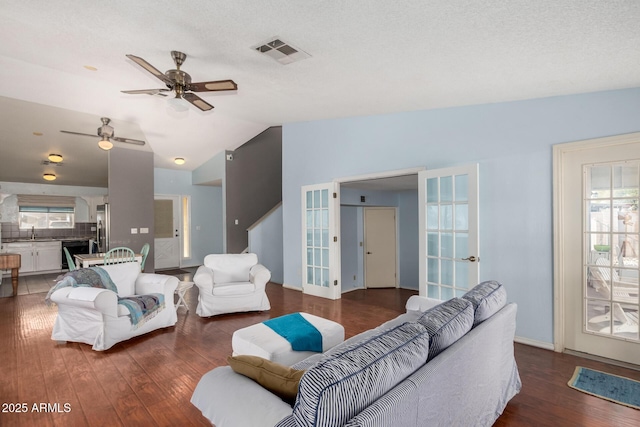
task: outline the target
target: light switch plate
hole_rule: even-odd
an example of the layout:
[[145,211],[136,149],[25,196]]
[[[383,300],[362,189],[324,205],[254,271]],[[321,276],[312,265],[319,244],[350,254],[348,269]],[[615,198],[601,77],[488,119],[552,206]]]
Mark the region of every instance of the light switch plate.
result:
[[136,228],[131,228],[131,234],[138,234],[138,229]]
[[140,228],[140,233],[143,234],[147,234],[149,233],[149,229],[147,228]]

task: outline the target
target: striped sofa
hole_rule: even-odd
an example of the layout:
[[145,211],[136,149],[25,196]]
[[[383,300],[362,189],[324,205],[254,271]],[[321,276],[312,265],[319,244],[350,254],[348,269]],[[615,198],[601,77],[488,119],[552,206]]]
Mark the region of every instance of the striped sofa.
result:
[[311,356],[292,367],[306,370],[300,381],[297,398],[293,407],[251,380],[234,372],[228,367],[219,367],[204,375],[197,386],[191,401],[216,427],[248,426],[293,427],[320,426],[324,427],[457,425],[490,426],[499,417],[507,403],[520,390],[521,384],[513,353],[513,343],[517,306],[506,302],[506,291],[502,285],[494,281],[481,283],[464,296],[443,302],[415,296],[406,303],[407,312],[384,324],[349,339],[325,353]]

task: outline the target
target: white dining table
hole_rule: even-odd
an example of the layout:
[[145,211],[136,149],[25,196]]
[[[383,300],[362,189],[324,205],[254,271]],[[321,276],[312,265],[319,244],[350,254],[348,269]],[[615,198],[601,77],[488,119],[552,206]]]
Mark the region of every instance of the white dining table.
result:
[[[104,265],[104,259],[105,253],[96,253],[92,254],[74,254],[76,265],[78,267],[86,268],[91,266],[100,265]],[[143,258],[142,254],[135,254],[135,260],[141,264]],[[112,258],[112,262],[118,263],[118,258]]]

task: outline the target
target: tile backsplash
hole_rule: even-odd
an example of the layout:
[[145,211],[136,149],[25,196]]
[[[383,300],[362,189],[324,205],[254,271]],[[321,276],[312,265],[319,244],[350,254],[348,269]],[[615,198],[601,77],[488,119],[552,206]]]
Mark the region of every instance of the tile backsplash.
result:
[[[96,223],[76,223],[74,229],[35,229],[36,238],[55,238],[78,237],[89,237],[95,235],[95,231],[91,231],[91,227],[96,227]],[[1,222],[0,225],[1,229],[0,230],[2,241],[20,239],[29,239],[31,236],[31,229],[25,230],[26,229],[20,230],[17,223],[5,222]]]

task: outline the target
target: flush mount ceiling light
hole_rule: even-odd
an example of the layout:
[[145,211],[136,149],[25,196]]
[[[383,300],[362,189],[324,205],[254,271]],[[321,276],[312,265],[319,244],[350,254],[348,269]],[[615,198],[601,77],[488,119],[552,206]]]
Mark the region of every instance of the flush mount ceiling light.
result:
[[174,159],[175,164],[179,165],[183,165],[185,163],[185,159],[179,157]]
[[91,71],[97,71],[97,68],[93,66],[89,65],[84,65],[83,67],[88,70]]
[[44,134],[41,132],[33,132],[33,135],[37,136],[41,136]]
[[59,163],[63,161],[63,156],[59,154],[49,154],[48,156],[48,160],[51,162],[55,163]]
[[98,143],[99,148],[100,148],[105,151],[107,151],[113,148],[113,143],[110,141],[108,136],[105,136],[103,135],[101,140]]
[[52,181],[56,179],[56,175],[52,173],[45,173],[42,178],[48,181]]

